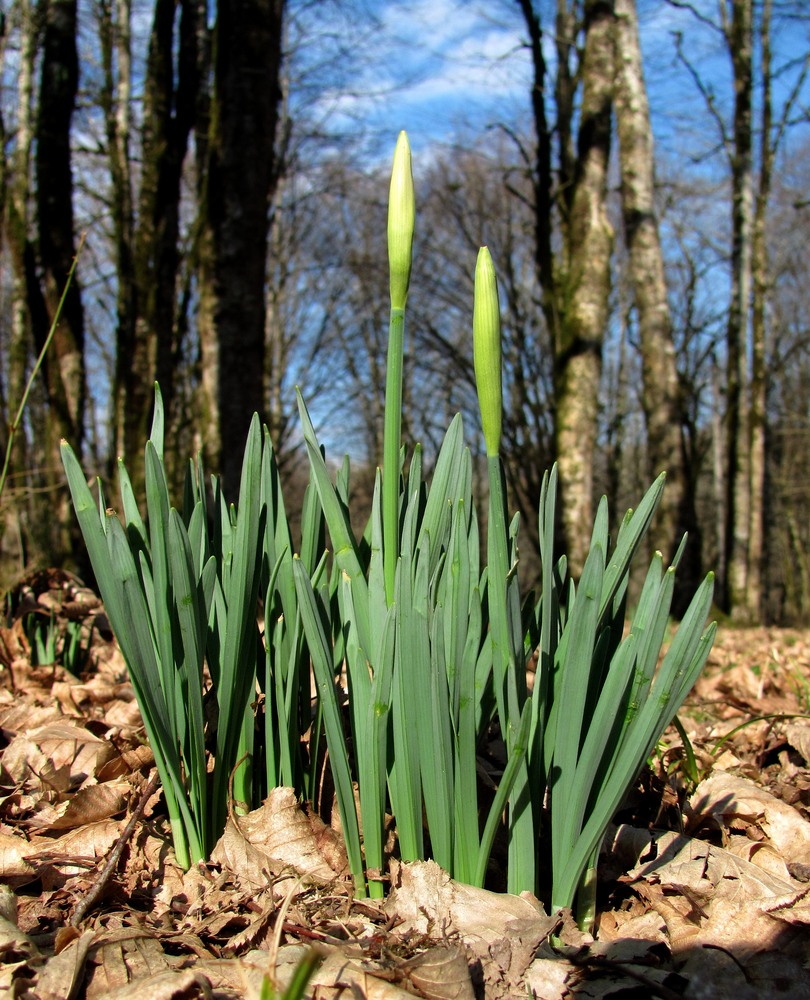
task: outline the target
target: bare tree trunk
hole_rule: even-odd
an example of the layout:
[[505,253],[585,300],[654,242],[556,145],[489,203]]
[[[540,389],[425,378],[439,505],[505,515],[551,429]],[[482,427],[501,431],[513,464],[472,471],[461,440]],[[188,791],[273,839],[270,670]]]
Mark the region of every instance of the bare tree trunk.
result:
[[655,202],[653,138],[643,71],[635,0],[615,0],[616,22],[616,82],[615,99],[621,178],[622,213],[629,256],[629,271],[638,323],[642,361],[642,404],[647,428],[649,477],[667,471],[667,485],[659,512],[654,537],[656,547],[671,555],[685,531],[689,531],[689,542],[678,577],[686,594],[693,593],[700,571],[700,541],[694,504],[694,490],[690,488],[684,445],[682,405],[661,244]]
[[[29,0],[20,0],[10,13],[6,31],[11,31],[11,19],[15,18],[19,26],[19,48],[17,68],[17,101],[13,151],[6,146],[7,130],[3,122],[3,230],[12,263],[11,320],[5,376],[6,390],[6,420],[11,421],[23,395],[31,352],[31,329],[28,299],[26,259],[34,254],[30,236],[31,154],[34,130],[33,100],[34,88],[34,68],[38,45],[39,19]],[[38,523],[31,515],[31,494],[26,488],[30,480],[28,435],[25,426],[21,426],[15,440],[5,497],[0,538],[4,564],[8,562],[21,571],[25,562],[24,541],[26,522]],[[4,60],[7,42],[3,37]],[[4,452],[9,439],[4,435]]]
[[731,299],[727,329],[727,428],[728,436],[726,601],[732,616],[745,621],[749,616],[746,600],[750,522],[750,453],[747,338],[751,291],[752,236],[752,110],[753,80],[753,29],[752,0],[731,0],[730,21],[724,4],[724,28],[732,64],[735,92],[733,147],[731,158],[732,190],[732,208]]
[[211,105],[203,209],[204,230],[200,254],[201,292],[199,323],[203,370],[202,396],[209,466],[221,473],[228,492],[237,489],[246,434],[254,411],[264,412],[266,271],[270,200],[277,180],[275,147],[279,102],[283,0],[220,0],[214,42],[214,92]]
[[[20,23],[20,46],[17,85],[18,93],[14,149],[5,201],[5,233],[12,260],[12,311],[7,380],[8,404],[12,409],[20,404],[25,385],[31,348],[31,333],[26,260],[34,254],[30,236],[31,154],[34,131],[33,97],[34,91],[34,67],[38,44],[38,20],[29,0],[20,0],[16,13]],[[21,471],[27,467],[26,454],[27,444],[25,429],[23,427],[16,441],[12,471]]]
[[[266,381],[264,396],[267,402],[266,413],[268,430],[275,454],[280,462],[286,450],[289,426],[289,415],[283,399],[283,375],[287,368],[291,344],[286,331],[284,311],[288,274],[279,267],[277,280],[268,281],[266,312],[266,354],[265,359]],[[274,219],[270,236],[271,253],[275,260],[286,262],[289,258],[283,245],[284,235],[278,219]]]
[[593,463],[596,439],[602,344],[608,316],[613,232],[606,208],[607,176],[610,148],[614,60],[613,55],[613,5],[603,0],[587,0],[585,7],[585,43],[581,70],[583,83],[573,195],[571,201],[565,261],[558,304],[561,320],[555,351],[555,385],[557,405],[556,447],[563,503],[563,524],[571,573],[579,576],[587,553],[593,510]]
[[127,402],[123,381],[130,363],[122,357],[124,345],[133,345],[137,305],[135,290],[134,259],[134,217],[130,152],[132,118],[131,111],[131,0],[98,0],[98,29],[103,76],[99,102],[104,115],[111,184],[111,209],[117,285],[116,309],[117,315],[117,348],[115,384],[113,388],[115,446],[113,456],[128,456],[124,433]]
[[761,620],[763,607],[762,578],[764,551],[764,535],[766,403],[766,312],[770,281],[766,225],[773,169],[774,149],[771,139],[772,118],[770,25],[772,5],[771,0],[764,0],[761,18],[761,50],[762,106],[760,172],[753,225],[752,248],[753,301],[752,320],[752,352],[750,430],[750,492],[748,570],[746,597],[747,612],[753,620]]
[[[70,138],[72,118],[78,89],[77,24],[77,0],[45,0],[42,8],[44,20],[35,154],[37,229],[37,267],[30,256],[27,262],[28,295],[35,349],[40,352],[57,315],[67,276],[75,257],[72,163]],[[57,563],[72,562],[77,528],[67,497],[59,452],[60,440],[65,437],[79,455],[83,451],[85,406],[84,317],[79,279],[76,275],[67,291],[43,369],[48,405],[46,438],[43,453],[46,487],[53,494],[50,557]]]
[[175,332],[177,288],[180,190],[183,164],[194,119],[198,88],[198,19],[202,14],[197,0],[180,0],[179,38],[175,30],[176,0],[156,0],[144,88],[144,100],[141,180],[137,203],[137,225],[129,253],[132,308],[119,327],[117,390],[119,434],[137,492],[142,474],[142,455],[151,420],[154,381],[159,382],[167,410],[171,411],[177,343]]
[[[284,402],[285,377],[289,370],[290,357],[295,341],[295,324],[287,314],[289,297],[294,288],[296,277],[291,265],[294,244],[298,237],[296,224],[283,217],[283,201],[286,194],[285,174],[289,143],[293,125],[289,110],[290,73],[279,71],[280,97],[277,128],[280,136],[276,151],[277,161],[275,173],[277,178],[272,195],[271,221],[268,235],[270,266],[267,281],[267,295],[265,325],[265,382],[263,390],[268,431],[280,469],[284,473],[289,455],[289,437],[295,418]],[[288,45],[287,28],[285,23],[282,27],[284,49]]]
[[[537,271],[542,291],[542,307],[547,326],[555,339],[558,329],[554,259],[552,247],[552,208],[553,204],[552,151],[552,140],[545,109],[546,76],[547,70],[543,49],[543,34],[540,19],[530,0],[518,0],[529,35],[533,69],[533,81],[531,93],[532,114],[536,133],[537,149],[533,179],[535,255]],[[570,120],[561,112],[559,116],[561,123]],[[560,0],[561,7],[565,10],[565,0]]]
[[[33,309],[35,342],[38,349],[44,342],[54,318],[75,253],[70,132],[78,85],[78,62],[76,46],[77,17],[76,0],[46,0],[36,147],[38,254],[42,277],[41,308],[38,295]],[[58,465],[59,438],[66,437],[78,453],[82,449],[85,394],[83,309],[78,280],[73,277],[45,366],[49,404],[51,408],[52,445],[50,456]]]
[[725,508],[727,497],[727,465],[725,452],[729,437],[724,432],[722,413],[722,376],[715,363],[712,369],[712,405],[711,436],[712,478],[712,494],[716,516],[715,525],[716,543],[716,566],[719,579],[726,579],[726,525]]
[[795,562],[795,574],[799,577],[788,589],[788,596],[794,608],[799,611],[800,620],[805,621],[810,610],[810,553],[805,542],[805,536],[797,522],[796,513],[792,500],[789,500],[785,512],[789,548]]

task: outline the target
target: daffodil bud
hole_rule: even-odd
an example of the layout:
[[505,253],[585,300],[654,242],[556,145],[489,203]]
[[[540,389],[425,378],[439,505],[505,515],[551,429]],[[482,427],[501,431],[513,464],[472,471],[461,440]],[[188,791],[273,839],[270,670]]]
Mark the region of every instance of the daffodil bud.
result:
[[388,231],[388,244],[391,308],[396,309],[405,309],[411,270],[413,237],[415,218],[415,202],[410,149],[406,132],[401,131],[395,149],[389,196]]
[[487,247],[482,247],[479,252],[475,274],[473,323],[474,367],[482,425],[487,454],[492,457],[499,453],[502,424],[502,359],[499,303],[496,276],[491,256]]

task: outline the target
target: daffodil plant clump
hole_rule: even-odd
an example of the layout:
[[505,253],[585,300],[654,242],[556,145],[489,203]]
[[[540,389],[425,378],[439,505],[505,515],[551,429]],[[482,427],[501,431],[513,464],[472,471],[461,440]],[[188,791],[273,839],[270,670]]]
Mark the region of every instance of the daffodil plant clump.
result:
[[[256,416],[249,431],[236,506],[226,503],[217,479],[206,481],[199,459],[189,462],[183,501],[172,506],[163,461],[163,411],[159,390],[145,458],[145,505],[139,505],[123,463],[119,463],[119,512],[110,511],[100,487],[95,500],[71,448],[62,446],[68,483],[105,607],[123,652],[163,786],[177,859],[184,866],[207,858],[225,825],[229,807],[250,810],[275,786],[292,786],[302,799],[315,799],[322,766],[329,766],[355,892],[381,898],[386,880],[385,817],[394,815],[397,854],[406,861],[432,857],[457,880],[483,886],[496,833],[506,834],[508,890],[536,892],[556,909],[577,904],[583,921],[592,914],[596,862],[606,827],[703,667],[714,637],[714,624],[703,630],[713,595],[711,574],[699,587],[663,657],[676,568],[654,555],[629,624],[626,620],[630,564],[654,514],[665,483],[660,476],[610,540],[606,501],[599,504],[581,579],[570,580],[565,556],[555,557],[556,468],[546,473],[538,512],[543,584],[536,602],[522,596],[518,579],[518,518],[509,518],[501,455],[502,389],[500,315],[495,269],[486,247],[477,256],[472,323],[474,363],[488,470],[485,565],[481,556],[481,526],[472,488],[472,463],[460,415],[447,428],[430,483],[424,478],[419,444],[406,455],[401,436],[403,349],[415,213],[410,148],[403,132],[396,145],[389,203],[390,309],[383,468],[377,471],[371,514],[361,537],[351,528],[349,459],[332,478],[302,396],[297,401],[311,476],[303,504],[300,549],[295,553],[270,438]],[[497,725],[507,761],[494,792],[478,788],[476,761],[480,743]],[[527,689],[527,664],[537,656],[535,682]],[[551,885],[540,884],[550,864]]]

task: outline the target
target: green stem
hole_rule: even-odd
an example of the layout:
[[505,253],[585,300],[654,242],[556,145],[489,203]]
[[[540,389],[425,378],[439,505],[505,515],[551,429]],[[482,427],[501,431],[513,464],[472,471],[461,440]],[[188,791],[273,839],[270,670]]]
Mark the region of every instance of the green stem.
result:
[[509,746],[516,730],[525,698],[519,693],[517,679],[518,662],[520,654],[513,640],[509,609],[510,596],[508,588],[509,559],[505,488],[501,461],[498,455],[488,455],[489,501],[487,535],[488,583],[487,587],[493,655],[493,670],[496,682],[496,694],[504,728],[504,738]]
[[153,748],[155,761],[164,795],[176,860],[183,870],[188,870],[192,865],[207,860],[208,855],[184,791],[174,779],[153,728],[146,715],[142,712],[148,743]]
[[576,902],[576,917],[579,928],[586,933],[592,933],[595,924],[596,910],[597,875],[598,859],[601,849],[602,837],[588,860],[586,867],[582,875],[577,889]]
[[385,402],[383,467],[383,555],[386,602],[389,607],[394,599],[396,567],[399,551],[400,454],[401,446],[402,390],[404,337],[404,308],[392,308],[390,313]]
[[176,800],[166,793],[167,786],[163,785],[175,856],[178,864],[186,872],[191,866],[192,860],[196,863],[201,860],[205,860],[204,856],[192,858],[192,853],[185,825]]
[[497,454],[487,456],[489,488],[489,502],[487,532],[488,599],[496,697],[505,735],[509,720],[509,712],[512,707],[505,702],[507,669],[509,662],[508,629],[506,595],[506,580],[508,568],[507,536],[504,494],[500,459]]
[[[502,735],[509,759],[518,750],[517,738],[522,706],[517,680],[518,654],[512,639],[509,612],[508,576],[509,562],[505,492],[501,462],[498,454],[488,454],[487,461],[490,494],[488,528],[488,598],[493,661],[493,675]],[[509,802],[508,891],[517,893],[524,890],[535,891],[535,860],[534,826],[526,760],[522,753]]]

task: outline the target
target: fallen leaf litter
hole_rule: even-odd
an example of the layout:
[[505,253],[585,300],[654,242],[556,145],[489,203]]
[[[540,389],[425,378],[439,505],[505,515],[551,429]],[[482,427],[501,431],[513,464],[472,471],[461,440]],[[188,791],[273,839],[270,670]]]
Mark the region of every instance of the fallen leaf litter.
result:
[[600,917],[593,937],[580,933],[568,912],[550,918],[537,900],[475,889],[454,882],[432,862],[391,866],[391,888],[383,904],[353,899],[338,836],[318,817],[306,814],[288,789],[277,789],[248,816],[233,816],[209,863],[184,873],[173,862],[160,793],[149,780],[153,769],[125,668],[94,594],[50,570],[30,584],[24,599],[56,615],[57,624],[80,621],[89,654],[80,679],[53,665],[33,666],[21,617],[0,633],[0,990],[29,998],[259,997],[266,974],[282,989],[303,954],[315,947],[323,961],[309,985],[312,996],[455,998],[533,996],[543,999],[645,995],[661,997],[805,998],[810,987],[810,632],[760,629],[720,631],[709,665],[680,716],[694,751],[698,783],[691,782],[680,737],[670,729],[607,839],[600,869]]

